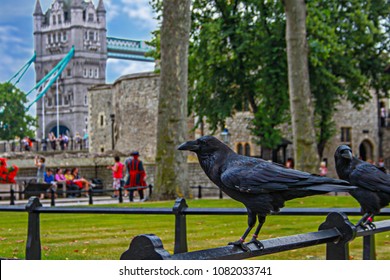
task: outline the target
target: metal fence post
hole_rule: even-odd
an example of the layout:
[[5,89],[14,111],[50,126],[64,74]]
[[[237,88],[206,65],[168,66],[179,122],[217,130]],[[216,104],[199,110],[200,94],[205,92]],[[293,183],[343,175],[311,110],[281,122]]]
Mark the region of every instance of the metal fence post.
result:
[[119,203],[123,203],[123,187],[122,186],[118,189],[119,191]]
[[174,254],[187,252],[188,250],[187,242],[186,227],[186,215],[182,211],[189,207],[188,206],[185,199],[183,198],[178,198],[175,202],[174,206],[173,207],[173,212],[175,216],[175,235]]
[[89,188],[88,190],[89,204],[89,205],[93,205],[93,188]]
[[28,213],[28,233],[26,245],[26,260],[41,260],[41,252],[40,229],[40,214],[37,212],[35,212],[36,208],[41,207],[42,205],[37,197],[31,197],[26,205],[26,209]]
[[51,198],[50,196],[51,200],[51,206],[54,207],[55,205],[55,195],[56,193],[52,187],[50,188],[50,192]]
[[15,192],[12,186],[11,185],[10,194],[10,205],[15,205]]
[[[376,260],[376,256],[375,239],[375,234],[371,234],[373,235],[363,236],[363,260]],[[373,223],[373,220],[372,221]]]
[[200,185],[198,185],[198,199],[201,199],[202,197],[202,186]]
[[148,185],[149,189],[149,199],[152,195],[152,192],[153,186],[150,184]]
[[335,228],[340,232],[340,238],[337,240],[339,241],[327,243],[326,252],[326,260],[349,260],[349,242],[355,238],[356,234],[356,228],[349,220],[346,214],[338,212],[333,212],[328,214],[325,222],[320,225],[319,230],[323,230]]

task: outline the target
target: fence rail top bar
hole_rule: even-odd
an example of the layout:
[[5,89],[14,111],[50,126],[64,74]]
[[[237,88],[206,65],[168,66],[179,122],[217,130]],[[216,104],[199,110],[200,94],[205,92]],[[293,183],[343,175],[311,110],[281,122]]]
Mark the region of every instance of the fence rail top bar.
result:
[[340,237],[340,233],[336,228],[284,237],[270,239],[261,241],[264,246],[264,249],[260,249],[254,244],[247,244],[250,250],[246,252],[236,246],[230,245],[222,247],[190,252],[171,255],[163,248],[162,242],[156,235],[140,235],[134,238],[131,243],[128,251],[124,252],[120,258],[124,260],[135,259],[153,259],[176,260],[221,260],[244,259],[285,251],[337,241]]
[[358,237],[362,236],[366,236],[383,232],[390,231],[390,220],[386,220],[382,221],[379,221],[374,223],[375,227],[371,229],[370,228],[366,229],[360,228],[362,227],[357,227],[357,231],[356,236]]
[[45,213],[64,213],[87,214],[153,214],[162,215],[173,214],[173,210],[169,208],[106,208],[98,207],[100,208],[90,207],[37,207],[34,212]]

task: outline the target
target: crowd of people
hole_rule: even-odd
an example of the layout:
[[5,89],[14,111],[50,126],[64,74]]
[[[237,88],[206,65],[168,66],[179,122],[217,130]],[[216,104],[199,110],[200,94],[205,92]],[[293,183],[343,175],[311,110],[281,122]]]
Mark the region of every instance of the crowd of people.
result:
[[[79,169],[76,167],[72,168],[68,168],[64,170],[61,168],[56,168],[55,172],[51,169],[46,167],[45,162],[45,158],[40,156],[36,156],[34,163],[37,168],[37,172],[36,179],[38,183],[44,183],[51,184],[51,189],[57,190],[60,187],[67,192],[67,196],[70,197],[81,196],[81,192],[84,196],[88,197],[88,192],[89,188],[95,186],[92,182],[84,178],[79,175]],[[44,192],[39,196],[42,198],[46,197],[45,196]],[[47,191],[50,192],[50,189]]]
[[[129,200],[133,202],[135,190],[136,192],[137,190],[140,200],[144,200],[144,190],[147,185],[146,182],[146,173],[142,162],[139,158],[139,152],[136,151],[131,153],[131,156],[124,161],[124,163],[121,162],[119,156],[114,156],[114,164],[106,167],[111,170],[113,181],[112,186],[114,190],[113,198],[119,197],[119,188],[123,187],[125,191],[124,196],[129,196]],[[36,179],[38,183],[44,183],[51,184],[51,188],[57,193],[57,189],[61,187],[63,191],[67,190],[67,197],[84,196],[88,197],[88,189],[95,187],[95,184],[79,175],[79,170],[77,167],[64,169],[60,168],[54,170],[50,168],[46,168],[45,158],[41,156],[35,156],[34,164],[37,168],[37,172]],[[50,188],[47,193],[43,193],[39,196],[43,199],[46,196],[50,196]]]
[[[40,141],[41,149],[42,151],[46,151],[50,149],[54,151],[59,150],[77,149],[88,148],[88,135],[87,131],[82,137],[77,131],[72,139],[66,134],[60,134],[57,138],[53,132],[50,132],[47,136],[47,138]],[[34,149],[33,144],[35,141],[39,146],[39,140],[25,136],[21,141],[21,148],[25,151],[31,151]],[[70,142],[73,141],[73,143]]]

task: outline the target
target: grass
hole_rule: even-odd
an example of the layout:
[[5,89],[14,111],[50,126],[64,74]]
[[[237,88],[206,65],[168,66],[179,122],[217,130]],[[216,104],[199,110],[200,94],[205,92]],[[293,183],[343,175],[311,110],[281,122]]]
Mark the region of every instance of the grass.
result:
[[[174,215],[133,215],[59,214],[41,214],[41,233],[42,259],[49,260],[80,260],[84,259],[93,260],[103,259],[108,260],[118,260],[120,256],[128,247],[132,238],[140,234],[153,233],[162,239],[165,249],[172,253],[174,245]],[[187,219],[187,235],[189,251],[204,249],[223,246],[232,241],[237,240],[246,228],[246,216],[195,216],[189,215]],[[27,213],[0,212],[0,256],[10,258],[25,258],[25,248],[27,232]],[[269,216],[258,239],[265,239],[315,231],[326,217],[284,216]],[[348,196],[317,196],[289,201],[285,207],[358,207],[356,201]],[[284,252],[257,258],[258,259],[325,259],[325,244],[317,246]],[[229,199],[217,200],[201,199],[203,200],[188,200],[187,204],[192,208],[226,207],[233,208],[243,208],[242,204]],[[376,243],[377,259],[390,259],[390,232],[376,234]],[[105,207],[173,207],[173,200],[163,202],[153,202],[125,204],[105,205]],[[350,256],[355,259],[361,259],[362,249],[362,239],[358,238],[350,243]],[[360,217],[351,217],[351,221],[355,223]],[[377,221],[388,217],[377,217]]]

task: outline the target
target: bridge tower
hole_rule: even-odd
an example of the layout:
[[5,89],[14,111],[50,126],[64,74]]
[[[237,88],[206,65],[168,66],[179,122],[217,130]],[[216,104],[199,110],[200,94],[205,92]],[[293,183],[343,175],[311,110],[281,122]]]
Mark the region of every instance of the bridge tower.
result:
[[[34,44],[37,57],[35,62],[36,82],[40,81],[70,50],[74,45],[75,49],[75,55],[63,72],[58,80],[47,93],[37,104],[37,115],[39,127],[36,136],[41,139],[46,138],[49,132],[57,133],[57,119],[59,119],[59,126],[60,134],[65,133],[72,137],[78,132],[82,136],[87,129],[88,123],[88,108],[87,89],[93,85],[105,83],[107,54],[106,29],[106,12],[103,1],[100,0],[96,8],[92,1],[76,0],[54,0],[49,9],[43,14],[40,1],[36,0],[35,10],[33,14],[34,20]],[[58,100],[58,108],[59,118],[57,118],[57,98]]]

